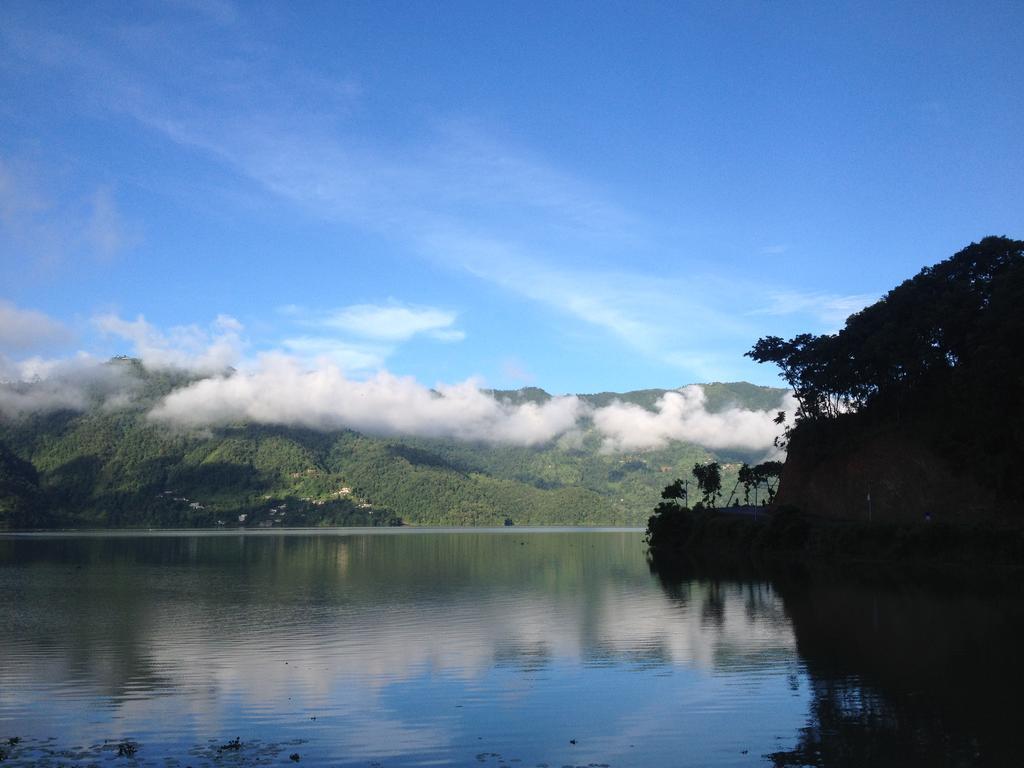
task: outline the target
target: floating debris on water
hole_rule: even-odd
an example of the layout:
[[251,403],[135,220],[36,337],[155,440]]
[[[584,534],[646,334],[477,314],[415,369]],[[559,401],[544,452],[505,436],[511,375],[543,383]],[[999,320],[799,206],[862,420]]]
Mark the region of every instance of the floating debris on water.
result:
[[133,757],[138,750],[138,745],[130,741],[123,741],[117,745],[117,757]]

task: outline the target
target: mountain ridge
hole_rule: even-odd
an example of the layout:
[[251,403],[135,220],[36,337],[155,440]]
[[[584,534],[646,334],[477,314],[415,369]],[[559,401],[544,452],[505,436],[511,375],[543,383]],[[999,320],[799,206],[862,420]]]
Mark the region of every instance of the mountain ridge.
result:
[[[340,525],[458,525],[549,524],[572,525],[642,524],[662,487],[700,460],[745,460],[742,451],[710,451],[695,444],[676,442],[650,451],[612,452],[586,423],[572,441],[559,439],[534,447],[430,437],[380,437],[345,429],[327,430],[241,423],[205,429],[170,429],[147,418],[153,406],[171,391],[202,378],[175,371],[152,372],[131,357],[110,361],[129,374],[132,400],[111,408],[98,389],[88,406],[0,420],[0,528],[145,526],[150,527]],[[757,406],[768,400],[780,401],[785,390],[738,382],[701,385],[716,409]],[[670,388],[579,396],[592,408],[616,401],[650,409]],[[514,404],[544,401],[552,396],[538,387],[491,391],[496,398]]]

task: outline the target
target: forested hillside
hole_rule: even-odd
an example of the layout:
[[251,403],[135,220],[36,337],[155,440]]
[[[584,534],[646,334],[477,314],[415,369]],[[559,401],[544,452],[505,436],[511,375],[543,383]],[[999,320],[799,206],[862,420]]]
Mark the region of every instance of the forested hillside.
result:
[[[151,421],[146,415],[159,398],[188,381],[187,374],[152,373],[132,359],[115,359],[109,365],[122,367],[134,382],[130,402],[115,407],[100,399],[83,411],[68,410],[0,419],[0,527],[95,526],[175,526],[392,525],[400,523],[431,525],[546,525],[642,524],[663,486],[698,461],[714,458],[727,462],[724,487],[731,487],[735,466],[746,455],[713,454],[698,446],[676,442],[661,449],[628,454],[603,451],[600,436],[586,430],[573,441],[558,441],[539,447],[485,445],[452,440],[372,437],[346,430],[325,432],[307,429],[239,424],[204,430],[177,430]],[[777,406],[783,390],[740,384],[705,385],[711,409],[737,405],[766,410]],[[650,408],[665,389],[581,396],[596,406],[616,399]],[[530,389],[494,394],[513,401],[548,399],[544,390]]]

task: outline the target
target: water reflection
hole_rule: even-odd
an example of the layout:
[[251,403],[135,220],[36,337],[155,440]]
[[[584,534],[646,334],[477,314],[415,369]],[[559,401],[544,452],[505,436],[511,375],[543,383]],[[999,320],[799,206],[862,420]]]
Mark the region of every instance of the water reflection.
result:
[[702,574],[651,574],[638,532],[511,532],[494,533],[304,533],[261,535],[0,538],[0,611],[10,619],[0,630],[0,728],[25,740],[8,756],[16,765],[39,763],[43,739],[56,736],[63,752],[52,760],[67,765],[94,763],[104,740],[135,739],[142,744],[135,763],[217,764],[216,746],[238,735],[249,751],[238,758],[250,762],[282,760],[299,743],[305,764],[367,765],[471,764],[479,754],[495,764],[720,765],[764,764],[763,754],[803,746],[798,737],[811,703],[786,591],[760,577],[713,578]]
[[[808,717],[795,748],[775,751],[770,757],[774,766],[1010,766],[1024,763],[1017,734],[1024,669],[1019,647],[1024,627],[1024,606],[1018,587],[998,582],[981,585],[958,574],[940,580],[902,573],[840,572],[824,567],[755,568],[748,564],[713,565],[679,561],[651,565],[667,595],[674,601],[685,600],[694,582],[729,583],[745,579],[765,579],[781,599],[785,620],[791,625],[811,696]],[[716,615],[718,605],[705,603],[701,612]]]

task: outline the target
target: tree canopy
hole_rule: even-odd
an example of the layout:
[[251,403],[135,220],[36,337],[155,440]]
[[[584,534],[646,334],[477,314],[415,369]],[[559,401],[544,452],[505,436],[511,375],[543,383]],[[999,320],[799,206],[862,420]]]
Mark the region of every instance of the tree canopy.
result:
[[705,506],[714,507],[721,491],[722,481],[720,464],[716,462],[710,462],[705,464],[698,463],[693,466],[692,473],[695,478],[702,497],[700,502]]
[[747,355],[756,361],[776,363],[797,398],[799,418],[831,418],[881,402],[897,408],[923,388],[965,383],[963,373],[997,370],[1009,362],[1018,367],[1024,331],[1019,302],[1024,295],[1024,241],[989,236],[895,287],[877,302],[850,316],[839,333],[822,335],[800,334],[788,340],[775,336],[761,337]]
[[757,493],[763,486],[766,492],[765,503],[771,503],[777,490],[783,467],[782,463],[778,461],[767,461],[752,467],[744,463],[740,468],[738,474],[738,483],[744,486],[744,502],[749,505],[751,492],[753,490],[755,503],[757,502]]
[[788,340],[773,335],[760,338],[747,355],[756,361],[777,364],[798,400],[796,431],[806,422],[829,422],[853,418],[855,423],[894,424],[924,440],[959,469],[1009,499],[1024,499],[1024,491],[1018,481],[1020,456],[1024,451],[1024,409],[1020,401],[1024,378],[1024,241],[988,236],[898,285],[875,303],[850,316],[841,330],[831,335],[800,334]]

